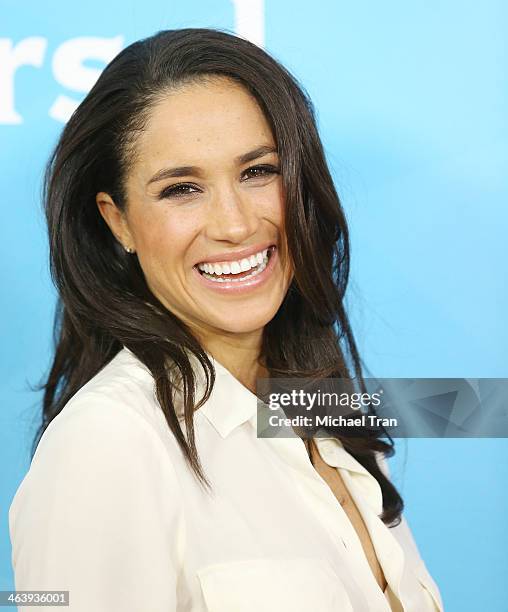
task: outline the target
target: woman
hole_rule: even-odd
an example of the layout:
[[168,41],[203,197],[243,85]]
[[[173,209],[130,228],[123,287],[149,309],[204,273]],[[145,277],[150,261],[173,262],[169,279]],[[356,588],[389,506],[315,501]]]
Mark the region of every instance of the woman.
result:
[[31,466],[11,505],[10,522],[16,589],[67,589],[73,612],[168,612],[172,610],[231,612],[442,610],[439,592],[420,557],[402,514],[402,499],[387,477],[383,456],[393,453],[392,444],[369,432],[350,438],[330,429],[326,438],[261,439],[256,435],[257,377],[361,377],[360,362],[343,304],[349,265],[348,233],[344,215],[328,170],[308,97],[284,68],[255,45],[226,33],[205,29],[164,31],[128,47],[111,62],[67,124],[47,169],[45,197],[53,277],[59,293],[56,355],[45,387],[44,416]]

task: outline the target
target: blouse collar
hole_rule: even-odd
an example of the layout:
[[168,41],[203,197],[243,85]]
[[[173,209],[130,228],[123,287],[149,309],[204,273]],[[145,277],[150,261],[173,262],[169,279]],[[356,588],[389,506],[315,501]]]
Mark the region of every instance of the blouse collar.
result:
[[[236,429],[245,423],[257,431],[257,419],[258,397],[246,387],[223,365],[207,352],[207,355],[215,368],[216,378],[209,399],[198,411],[205,417],[223,439],[227,438]],[[380,487],[376,480],[352,455],[345,450],[341,442],[332,436],[322,436],[314,438],[321,455],[329,465],[344,469],[357,476],[357,482],[367,489],[374,506],[378,512],[382,502]],[[311,465],[302,439],[295,435],[288,437],[276,437],[274,442],[291,465],[299,464],[300,469],[307,471]],[[191,354],[190,359],[196,374],[197,384],[196,401],[202,397],[206,388],[206,376],[198,360]],[[135,361],[137,366],[150,374],[146,368],[128,348],[123,348]]]
[[[214,358],[211,354],[207,353],[215,369],[216,377],[212,392],[209,399],[199,410],[223,438],[228,437],[233,430],[247,422],[249,426],[256,427],[256,420],[258,397],[246,387],[223,365]],[[204,393],[205,385],[205,379],[202,367],[198,364],[197,368],[198,384],[200,391],[200,396]]]

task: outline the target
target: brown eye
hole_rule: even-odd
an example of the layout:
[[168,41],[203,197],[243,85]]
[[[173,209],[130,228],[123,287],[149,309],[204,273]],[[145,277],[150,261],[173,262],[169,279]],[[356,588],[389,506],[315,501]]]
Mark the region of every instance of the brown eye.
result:
[[161,191],[159,195],[159,199],[178,197],[186,196],[199,191],[194,185],[190,184],[181,183],[166,188]]
[[248,179],[262,178],[271,175],[275,174],[279,174],[279,170],[277,167],[269,165],[258,165],[249,168],[244,171],[243,175]]

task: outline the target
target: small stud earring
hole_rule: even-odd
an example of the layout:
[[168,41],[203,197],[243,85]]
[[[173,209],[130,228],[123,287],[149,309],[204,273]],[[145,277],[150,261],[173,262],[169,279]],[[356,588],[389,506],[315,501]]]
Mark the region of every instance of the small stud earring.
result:
[[135,251],[132,248],[128,247],[124,247],[125,251],[129,253],[133,253]]

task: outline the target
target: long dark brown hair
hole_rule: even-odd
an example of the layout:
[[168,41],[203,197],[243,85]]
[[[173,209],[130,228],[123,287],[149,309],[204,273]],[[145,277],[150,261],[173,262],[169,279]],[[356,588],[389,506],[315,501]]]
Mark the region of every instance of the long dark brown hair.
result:
[[[135,157],[137,139],[154,105],[176,86],[212,76],[228,77],[244,86],[257,101],[269,122],[277,145],[286,200],[285,225],[289,253],[296,273],[279,311],[264,328],[261,359],[272,377],[351,378],[362,381],[362,365],[343,303],[349,274],[349,238],[345,216],[328,168],[315,121],[313,105],[305,91],[284,67],[259,47],[225,31],[195,28],[163,31],[126,47],[108,66],[67,123],[47,166],[44,184],[44,202],[49,238],[51,275],[58,292],[54,325],[55,354],[50,372],[38,389],[44,389],[42,422],[35,436],[32,455],[50,421],[60,412],[73,395],[126,346],[148,367],[154,378],[157,398],[166,420],[198,481],[209,487],[194,443],[193,412],[207,401],[215,381],[215,372],[206,352],[188,327],[163,305],[149,290],[136,255],[126,253],[97,210],[96,193],[108,192],[120,210],[126,210],[125,181]],[[361,436],[344,436],[338,429],[329,431],[379,481],[383,496],[382,520],[391,527],[399,523],[403,505],[402,498],[377,464],[376,453],[394,454],[393,440],[383,431],[365,430]],[[186,435],[182,432],[174,407],[175,389],[168,371],[168,362],[183,382]],[[191,356],[203,367],[207,383],[205,396],[197,400]]]

